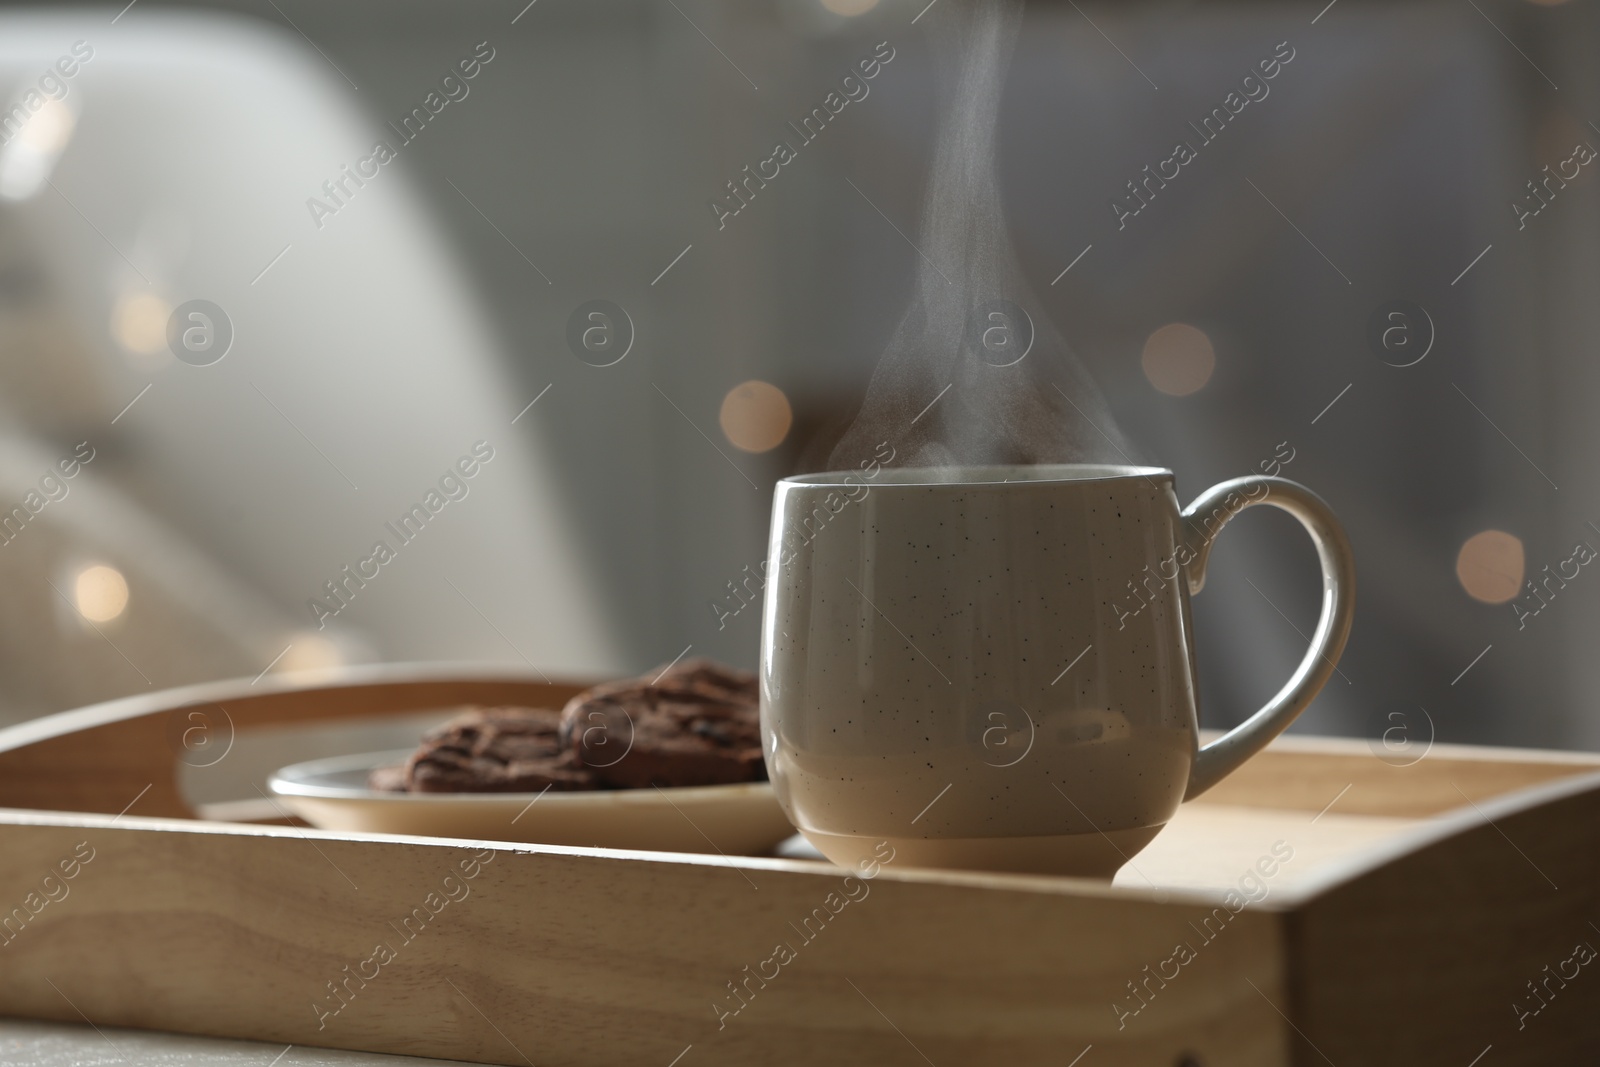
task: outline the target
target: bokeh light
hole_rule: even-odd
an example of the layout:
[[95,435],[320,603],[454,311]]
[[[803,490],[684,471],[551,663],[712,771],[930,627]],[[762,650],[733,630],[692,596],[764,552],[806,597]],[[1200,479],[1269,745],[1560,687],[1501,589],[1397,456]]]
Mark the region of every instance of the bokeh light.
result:
[[758,453],[769,451],[783,442],[792,426],[793,416],[788,397],[777,387],[764,381],[752,380],[737,385],[727,393],[721,407],[719,420],[723,433],[733,446],[745,452]]
[[[24,200],[38,193],[48,181],[57,160],[71,136],[75,125],[76,116],[72,108],[60,100],[47,98],[21,125],[0,150],[0,198],[11,200]],[[27,111],[26,105],[17,104],[12,114]]]
[[295,633],[286,651],[276,665],[274,671],[293,672],[316,671],[331,671],[344,665],[345,659],[335,642],[313,632]]
[[1207,384],[1215,368],[1215,351],[1207,334],[1196,327],[1182,323],[1171,323],[1156,330],[1146,339],[1141,359],[1143,370],[1150,383],[1160,392],[1174,396],[1186,396],[1196,392]]
[[1514,599],[1522,588],[1526,569],[1524,545],[1518,537],[1503,531],[1491,529],[1473,535],[1461,546],[1456,565],[1457,577],[1465,591],[1476,600],[1492,604],[1502,604]]
[[162,352],[166,346],[166,327],[173,308],[164,300],[152,294],[141,293],[125,295],[116,302],[111,313],[111,334],[118,343],[131,352],[147,356]]
[[125,611],[129,598],[129,589],[123,574],[115,568],[107,565],[95,565],[86,568],[77,575],[74,584],[74,601],[77,609],[83,617],[93,622],[105,622],[115,619]]

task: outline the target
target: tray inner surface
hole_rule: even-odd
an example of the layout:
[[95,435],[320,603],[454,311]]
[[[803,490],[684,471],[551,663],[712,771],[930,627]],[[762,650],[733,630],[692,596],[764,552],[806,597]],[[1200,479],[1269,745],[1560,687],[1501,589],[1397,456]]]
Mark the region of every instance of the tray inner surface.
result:
[[1293,737],[1280,739],[1213,791],[1183,806],[1168,827],[1118,873],[1113,884],[1129,888],[1238,890],[1261,901],[1324,876],[1331,869],[1355,862],[1379,845],[1405,838],[1443,816],[1471,811],[1501,795],[1600,770],[1600,756],[1444,746],[1401,755],[1379,751],[1362,741]]

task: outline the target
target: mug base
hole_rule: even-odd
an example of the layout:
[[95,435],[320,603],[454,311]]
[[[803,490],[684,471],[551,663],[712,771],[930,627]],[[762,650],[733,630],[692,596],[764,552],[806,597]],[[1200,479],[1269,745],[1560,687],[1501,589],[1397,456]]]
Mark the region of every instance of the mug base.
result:
[[1109,881],[1125,863],[1144,848],[1165,826],[1159,825],[1085,834],[966,838],[915,838],[845,835],[802,829],[801,834],[829,860],[842,867],[858,869],[863,862],[883,861],[876,850],[884,840],[894,849],[894,866],[1070,876]]

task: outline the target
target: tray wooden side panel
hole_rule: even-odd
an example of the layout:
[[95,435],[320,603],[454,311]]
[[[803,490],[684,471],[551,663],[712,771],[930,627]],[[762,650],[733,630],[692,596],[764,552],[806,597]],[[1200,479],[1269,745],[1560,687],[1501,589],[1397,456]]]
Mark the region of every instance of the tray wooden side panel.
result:
[[[685,1067],[723,1063],[1066,1064],[1092,1043],[1095,1065],[1205,1064],[1280,1067],[1288,1063],[1288,1028],[1274,1005],[1286,1005],[1281,913],[1241,912],[1170,981],[1147,985],[1150,1003],[1121,1026],[1113,1002],[1137,1003],[1128,991],[1213,913],[1209,904],[1156,899],[1086,882],[993,876],[935,877],[886,869],[868,883],[818,865],[501,846],[469,880],[475,845],[414,839],[367,839],[264,827],[215,828],[191,822],[6,813],[0,825],[0,908],[21,902],[74,849],[93,849],[61,900],[48,903],[0,948],[0,1014],[516,1064],[669,1064],[691,1044]],[[328,987],[348,981],[342,1001]]]
[[309,688],[282,679],[220,682],[128,698],[0,730],[0,807],[119,813],[137,799],[134,814],[169,817],[193,817],[177,788],[175,768],[189,730],[205,730],[211,743],[224,743],[234,732],[273,725],[379,715],[464,704],[525,704],[560,707],[582,687],[569,684],[550,684],[517,676],[496,676],[480,667],[457,671],[386,667],[342,670],[333,682]]
[[[1600,946],[1600,776],[1591,775],[1476,804],[1429,831],[1434,838],[1309,901],[1288,920],[1293,1015],[1299,1025],[1295,1064],[1472,1064],[1491,1047],[1485,1066],[1592,1063],[1600,1040],[1600,961],[1564,966],[1581,942],[1600,950]],[[1547,1005],[1527,987],[1565,969],[1570,979],[1551,982]],[[1519,1018],[1518,1006],[1538,1012]]]

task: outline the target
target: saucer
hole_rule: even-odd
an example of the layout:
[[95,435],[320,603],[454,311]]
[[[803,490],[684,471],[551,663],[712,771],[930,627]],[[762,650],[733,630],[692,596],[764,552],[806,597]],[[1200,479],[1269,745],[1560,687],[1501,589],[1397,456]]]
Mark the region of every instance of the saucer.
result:
[[375,768],[403,763],[412,750],[400,749],[300,762],[280,769],[269,778],[269,789],[292,813],[321,829],[653,851],[761,854],[795,833],[767,781],[708,786],[530,793],[395,793],[368,789],[368,776]]

